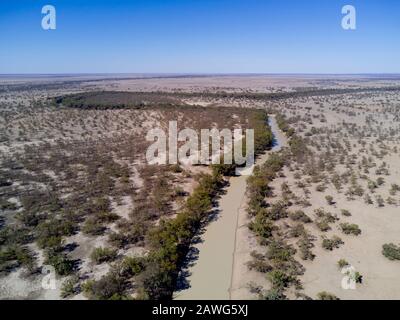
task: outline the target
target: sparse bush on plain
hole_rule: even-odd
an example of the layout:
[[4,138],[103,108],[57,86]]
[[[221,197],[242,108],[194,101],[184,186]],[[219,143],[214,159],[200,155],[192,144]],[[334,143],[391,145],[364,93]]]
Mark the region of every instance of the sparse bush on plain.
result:
[[77,285],[79,281],[79,278],[76,276],[71,276],[73,277],[68,278],[62,283],[60,295],[64,299],[76,294],[77,290]]
[[338,236],[333,236],[331,239],[327,238],[323,238],[322,245],[323,248],[327,250],[331,251],[336,248],[338,248],[344,243],[341,238],[337,237]]
[[117,256],[117,251],[113,249],[98,247],[100,248],[95,248],[92,252],[90,256],[91,259],[93,263],[100,264],[105,262],[109,262],[115,260]]
[[73,261],[68,258],[66,254],[57,251],[53,249],[51,249],[46,251],[45,258],[45,262],[43,263],[50,265],[54,267],[57,274],[63,276],[69,275],[73,273],[74,269],[74,265]]
[[328,205],[333,205],[334,203],[333,197],[329,195],[328,195],[326,196],[325,197],[325,198],[327,202]]
[[341,269],[349,265],[349,263],[344,259],[340,259],[337,263],[337,264],[339,268],[340,269]]
[[346,209],[342,209],[341,212],[342,215],[348,217],[352,216],[351,215],[350,211]]
[[338,297],[333,294],[329,293],[325,291],[318,293],[317,296],[319,300],[341,300]]
[[388,244],[384,244],[382,248],[382,253],[384,256],[390,260],[400,260],[400,246],[398,246],[392,243]]
[[353,235],[357,236],[361,234],[361,230],[358,225],[354,224],[345,223],[341,223],[340,226],[341,229],[344,234],[349,235]]
[[289,214],[288,214],[291,220],[292,219],[294,221],[300,221],[304,223],[311,223],[312,221],[312,219],[305,214],[304,211],[300,210],[297,210],[293,212],[289,212]]
[[127,298],[125,290],[126,286],[124,279],[118,275],[110,271],[108,274],[104,276],[99,280],[89,280],[82,284],[83,291],[86,296],[91,299],[98,300],[122,300]]

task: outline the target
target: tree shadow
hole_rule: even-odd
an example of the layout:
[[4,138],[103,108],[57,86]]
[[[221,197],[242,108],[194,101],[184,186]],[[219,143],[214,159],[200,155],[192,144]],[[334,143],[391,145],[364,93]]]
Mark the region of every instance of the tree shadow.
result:
[[64,246],[64,250],[68,252],[71,252],[75,250],[79,245],[75,242],[71,243],[70,243]]
[[217,207],[213,207],[215,208],[211,211],[203,222],[201,227],[193,238],[189,249],[184,261],[183,262],[176,282],[176,286],[175,291],[178,292],[190,288],[190,283],[188,280],[192,273],[189,270],[196,264],[199,257],[199,253],[200,253],[199,249],[194,246],[205,241],[202,237],[206,230],[208,225],[212,222],[217,221],[220,217],[220,211]]
[[72,259],[73,270],[75,271],[79,271],[81,269],[83,261],[81,260],[83,259],[74,259],[73,261]]
[[192,273],[188,270],[195,265],[197,260],[198,260],[199,255],[199,251],[196,247],[191,246],[184,262],[182,266],[181,271],[178,276],[176,284],[176,290],[177,292],[190,288],[190,283],[188,280]]
[[273,136],[271,144],[270,149],[275,149],[280,147],[281,146],[275,134],[273,134]]

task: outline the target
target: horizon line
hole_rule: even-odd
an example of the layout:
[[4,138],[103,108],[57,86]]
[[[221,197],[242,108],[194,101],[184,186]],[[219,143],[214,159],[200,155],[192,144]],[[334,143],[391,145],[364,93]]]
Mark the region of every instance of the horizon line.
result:
[[75,76],[109,76],[114,75],[129,76],[127,75],[136,76],[162,76],[166,77],[171,76],[216,76],[389,76],[400,76],[400,72],[393,72],[389,73],[385,72],[376,72],[354,73],[280,73],[269,73],[235,72],[220,73],[192,72],[92,72],[94,73],[87,72],[77,73],[79,72],[65,73],[59,72],[61,73],[0,73],[0,77],[25,76],[33,77],[36,76],[68,77]]
[[62,75],[77,74],[81,75],[96,74],[100,75],[103,74],[187,74],[247,74],[258,74],[262,75],[267,74],[265,75],[272,74],[272,75],[279,74],[312,74],[319,74],[348,75],[371,74],[400,74],[400,72],[362,72],[344,73],[322,72],[42,72],[44,73],[38,72],[28,72],[24,73],[20,72],[16,73],[1,73],[0,71],[0,75],[57,75],[61,74]]

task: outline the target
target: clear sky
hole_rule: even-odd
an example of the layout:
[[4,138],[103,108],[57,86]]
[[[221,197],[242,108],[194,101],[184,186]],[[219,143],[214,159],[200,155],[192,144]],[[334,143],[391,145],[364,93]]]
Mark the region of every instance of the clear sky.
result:
[[[85,1],[81,0],[0,0],[0,73],[319,73],[400,73],[400,0],[140,0]],[[341,7],[347,4],[354,5],[357,11],[357,30],[346,31],[341,28]],[[45,31],[41,26],[41,7],[47,4],[53,4],[57,11],[57,29]]]

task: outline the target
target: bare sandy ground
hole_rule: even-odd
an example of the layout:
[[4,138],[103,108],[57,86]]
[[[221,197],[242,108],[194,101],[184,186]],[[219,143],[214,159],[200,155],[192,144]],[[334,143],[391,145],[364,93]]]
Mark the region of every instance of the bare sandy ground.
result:
[[[379,299],[400,299],[400,283],[399,270],[400,266],[398,261],[391,261],[382,255],[382,244],[391,243],[399,244],[400,217],[398,206],[386,206],[382,208],[372,207],[366,204],[362,200],[348,201],[343,193],[337,193],[333,187],[329,186],[325,193],[334,195],[336,203],[333,208],[327,205],[324,197],[317,193],[312,193],[310,201],[314,208],[321,208],[339,215],[342,222],[356,223],[362,231],[361,235],[357,237],[343,235],[338,226],[333,227],[327,236],[338,235],[343,239],[345,244],[332,252],[324,250],[321,246],[319,238],[313,251],[316,256],[314,262],[307,261],[303,263],[306,269],[305,273],[301,278],[306,294],[314,298],[320,291],[328,291],[343,299],[360,299],[364,300]],[[341,283],[343,276],[336,263],[341,259],[346,259],[363,277],[363,283],[357,285],[355,290],[343,289]],[[388,186],[400,178],[400,166],[397,156],[391,156],[385,159],[391,166],[391,175],[385,178]],[[349,210],[353,216],[349,217],[340,216],[339,209],[343,208]]]
[[206,90],[212,92],[220,91],[233,92],[265,92],[292,91],[296,88],[309,88],[313,87],[330,88],[355,87],[387,85],[393,84],[393,78],[389,79],[380,79],[376,77],[344,75],[332,75],[328,76],[322,75],[262,75],[250,74],[248,75],[205,75],[174,77],[160,77],[141,79],[130,79],[114,81],[107,80],[94,82],[88,82],[87,85],[107,90],[140,91],[187,91],[198,92]]
[[[400,299],[400,291],[399,264],[395,261],[390,261],[381,254],[383,243],[398,243],[399,235],[400,217],[397,209],[393,208],[384,212],[371,212],[364,204],[354,204],[347,207],[353,215],[348,221],[358,224],[363,232],[359,237],[341,235],[343,234],[335,228],[331,234],[339,234],[345,243],[342,247],[331,252],[324,250],[319,242],[313,250],[316,257],[312,262],[303,262],[307,272],[301,278],[306,294],[316,299],[318,292],[328,291],[343,299],[360,299],[364,300],[377,299]],[[341,282],[344,276],[336,263],[341,259],[346,259],[363,277],[363,283],[357,285],[355,290],[342,288]]]
[[199,74],[195,75],[171,74],[92,74],[83,75],[69,74],[64,75],[0,75],[0,85],[31,84],[43,84],[54,83],[72,85],[73,90],[88,90],[92,89],[130,91],[192,91],[196,92],[205,91],[214,92],[218,91],[237,92],[265,92],[292,91],[298,88],[309,88],[313,87],[328,88],[379,86],[398,84],[400,80],[400,75],[333,75],[289,74],[237,74],[215,75]]

